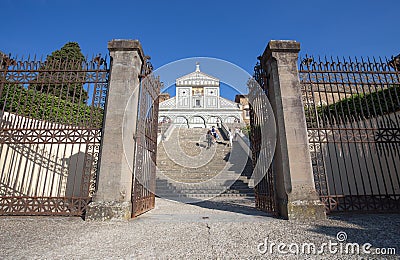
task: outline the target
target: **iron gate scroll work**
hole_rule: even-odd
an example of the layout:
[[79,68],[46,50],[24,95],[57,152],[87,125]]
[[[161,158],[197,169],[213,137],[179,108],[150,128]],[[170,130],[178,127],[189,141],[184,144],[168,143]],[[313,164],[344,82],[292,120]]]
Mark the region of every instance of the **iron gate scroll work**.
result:
[[98,162],[105,101],[107,92],[109,73],[105,59],[98,56],[89,61],[82,56],[82,60],[40,60],[20,59],[3,56],[0,60],[0,202],[0,215],[59,215],[78,216],[83,215],[95,189],[97,166]]
[[267,137],[262,135],[261,129],[267,127],[267,120],[268,116],[266,111],[269,109],[265,103],[265,95],[268,99],[268,81],[266,72],[258,62],[254,69],[254,79],[250,79],[248,83],[249,91],[250,121],[251,130],[250,134],[252,157],[253,166],[255,179],[259,180],[254,188],[255,192],[255,204],[258,209],[277,215],[278,214],[277,205],[276,184],[276,180],[273,169],[273,162],[269,165],[265,151],[267,149],[268,143]]
[[315,60],[311,57],[305,56],[300,65],[300,77],[306,116],[313,170],[316,189],[328,212],[365,211],[383,212],[400,211],[400,96],[399,65],[395,60],[357,59],[322,59]]
[[149,61],[146,61],[143,70],[140,82],[140,91],[138,111],[136,137],[136,141],[134,169],[134,180],[132,194],[132,217],[135,217],[154,208],[155,204],[156,166],[157,141],[158,127],[159,95],[161,87],[161,83],[158,77],[155,77],[152,73],[152,66]]

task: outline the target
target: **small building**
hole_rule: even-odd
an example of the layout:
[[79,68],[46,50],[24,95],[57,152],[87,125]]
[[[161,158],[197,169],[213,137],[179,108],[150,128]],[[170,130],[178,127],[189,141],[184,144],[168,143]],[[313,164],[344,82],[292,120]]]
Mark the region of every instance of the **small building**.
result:
[[209,128],[212,126],[220,126],[221,122],[228,126],[232,124],[244,124],[241,108],[239,104],[220,96],[220,83],[219,79],[200,71],[200,66],[197,62],[195,71],[176,79],[176,96],[160,102],[159,109],[159,122],[169,122],[190,128]]
[[239,94],[235,96],[235,102],[239,104],[240,109],[241,108],[243,120],[246,125],[250,125],[250,108],[248,99],[248,95]]
[[161,93],[159,96],[159,103],[164,102],[166,100],[170,99],[170,94],[168,93]]

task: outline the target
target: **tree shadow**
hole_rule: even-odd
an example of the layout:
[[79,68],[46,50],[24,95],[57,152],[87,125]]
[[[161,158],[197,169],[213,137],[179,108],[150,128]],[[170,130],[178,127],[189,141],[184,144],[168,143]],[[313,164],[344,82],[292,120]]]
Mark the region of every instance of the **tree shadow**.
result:
[[68,168],[68,175],[66,185],[65,197],[85,197],[89,196],[89,191],[86,187],[82,187],[82,182],[84,175],[86,154],[80,151],[72,155],[69,158],[65,159],[68,165],[67,170]]

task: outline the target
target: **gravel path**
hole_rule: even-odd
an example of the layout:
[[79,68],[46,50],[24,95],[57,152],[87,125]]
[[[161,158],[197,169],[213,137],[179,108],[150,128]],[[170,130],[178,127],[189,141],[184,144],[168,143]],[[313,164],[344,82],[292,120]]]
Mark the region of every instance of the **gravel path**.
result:
[[348,240],[337,245],[337,250],[349,243],[357,243],[361,246],[365,243],[371,243],[371,252],[377,248],[396,248],[397,255],[391,256],[363,255],[371,259],[400,259],[400,214],[345,215],[332,217],[328,220],[309,223],[294,222],[273,218],[262,212],[255,210],[247,201],[240,201],[240,205],[232,205],[230,201],[218,201],[204,202],[198,205],[188,205],[157,199],[155,209],[133,220],[124,222],[86,222],[79,218],[57,217],[0,217],[0,259],[270,259],[274,258],[297,259],[360,259],[358,255],[341,253],[329,254],[328,248],[324,248],[324,254],[283,254],[278,252],[277,246],[272,247],[273,252],[262,252],[265,248],[265,241],[269,247],[274,243],[285,243],[284,251],[296,251],[296,243],[300,248],[306,243],[314,243],[319,250],[323,243],[337,243],[337,232],[345,232]]

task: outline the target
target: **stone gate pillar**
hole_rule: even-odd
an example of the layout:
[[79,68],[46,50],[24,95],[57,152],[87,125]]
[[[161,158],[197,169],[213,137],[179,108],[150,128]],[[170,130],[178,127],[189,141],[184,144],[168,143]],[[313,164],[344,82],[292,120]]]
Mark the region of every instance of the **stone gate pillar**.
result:
[[274,114],[277,126],[277,138],[276,151],[274,157],[274,170],[276,174],[276,178],[278,206],[279,214],[284,217],[290,219],[320,219],[325,218],[325,212],[324,205],[321,203],[315,190],[311,160],[309,150],[306,123],[298,71],[298,53],[300,50],[300,44],[295,41],[278,41],[272,40],[268,45],[261,58],[261,64],[267,73],[269,94],[271,104]]
[[[87,220],[131,219],[131,212],[132,208],[131,197],[133,178],[132,168],[135,142],[133,137],[135,136],[138,103],[139,87],[139,76],[141,72],[144,57],[141,45],[138,40],[113,40],[108,43],[108,47],[111,58],[111,70],[108,93],[106,104],[101,153],[98,175],[98,188],[91,204],[89,204],[86,216]],[[132,95],[132,101],[128,102]]]

